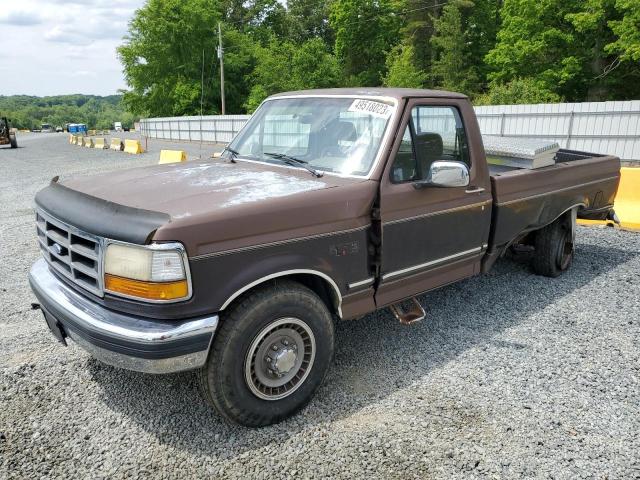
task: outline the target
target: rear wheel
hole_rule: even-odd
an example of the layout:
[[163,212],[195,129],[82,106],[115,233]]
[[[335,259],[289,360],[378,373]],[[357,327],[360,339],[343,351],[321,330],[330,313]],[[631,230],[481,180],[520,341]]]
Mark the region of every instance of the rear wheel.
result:
[[568,214],[561,217],[549,225],[541,229],[536,233],[535,240],[535,251],[533,259],[533,270],[539,275],[550,277],[556,277],[569,268],[573,259],[574,253],[574,249],[572,217]]
[[334,339],[333,320],[326,306],[318,296],[306,287],[291,281],[282,281],[249,293],[228,312],[215,336],[207,364],[198,373],[199,384],[204,397],[220,414],[232,421],[251,427],[265,426],[282,420],[292,415],[305,406],[324,379],[333,355]]
[[10,135],[10,142],[11,148],[17,148],[17,140],[15,135]]

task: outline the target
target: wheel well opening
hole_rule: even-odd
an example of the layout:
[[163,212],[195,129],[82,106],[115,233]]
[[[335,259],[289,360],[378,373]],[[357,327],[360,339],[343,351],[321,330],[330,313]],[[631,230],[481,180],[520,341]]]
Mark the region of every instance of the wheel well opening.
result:
[[340,299],[334,288],[330,285],[328,281],[317,275],[302,273],[298,274],[294,274],[277,278],[280,279],[287,278],[295,281],[305,286],[317,294],[327,307],[331,313],[339,316],[339,311]]
[[294,281],[305,286],[317,294],[332,314],[341,317],[341,298],[336,286],[326,279],[318,275],[310,273],[290,273],[268,279],[252,286],[226,302],[220,310],[225,310],[237,302],[255,289],[263,287],[267,284],[285,280]]

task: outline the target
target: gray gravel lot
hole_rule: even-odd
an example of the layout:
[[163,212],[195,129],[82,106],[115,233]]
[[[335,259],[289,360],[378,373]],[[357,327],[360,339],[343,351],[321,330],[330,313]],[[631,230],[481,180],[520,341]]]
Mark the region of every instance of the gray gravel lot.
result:
[[[440,289],[422,297],[429,319],[412,327],[400,326],[387,311],[338,325],[336,358],[325,383],[311,404],[299,415],[279,425],[254,431],[223,422],[199,397],[192,373],[158,377],[119,370],[100,364],[75,345],[65,348],[54,342],[38,311],[29,307],[34,298],[27,284],[28,267],[38,258],[32,209],[33,195],[55,175],[72,176],[155,163],[162,142],[152,141],[149,153],[139,156],[84,149],[66,143],[66,135],[20,134],[18,150],[0,148],[0,269],[0,478],[72,478],[125,477],[190,478],[208,476],[223,478],[522,478],[640,478],[640,235],[611,229],[579,227],[576,261],[569,272],[556,280],[531,275],[525,254],[501,260],[491,274]],[[191,159],[200,146],[186,145]]]

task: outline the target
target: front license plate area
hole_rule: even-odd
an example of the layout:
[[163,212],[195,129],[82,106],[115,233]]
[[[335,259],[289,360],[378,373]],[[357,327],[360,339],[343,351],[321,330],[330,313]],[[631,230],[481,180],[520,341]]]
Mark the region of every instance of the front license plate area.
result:
[[66,334],[63,329],[62,325],[52,316],[46,312],[43,311],[44,317],[46,322],[49,329],[56,339],[66,346],[67,344],[65,338],[66,338]]

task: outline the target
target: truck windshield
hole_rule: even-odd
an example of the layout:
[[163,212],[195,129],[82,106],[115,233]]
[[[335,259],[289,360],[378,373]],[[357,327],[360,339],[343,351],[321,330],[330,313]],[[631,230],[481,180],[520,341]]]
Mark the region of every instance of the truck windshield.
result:
[[229,148],[237,152],[237,156],[272,163],[282,163],[277,154],[301,160],[316,170],[351,175],[363,176],[367,175],[374,161],[390,118],[396,108],[392,101],[366,98],[300,97],[268,100],[257,110],[237,137],[230,143]]

